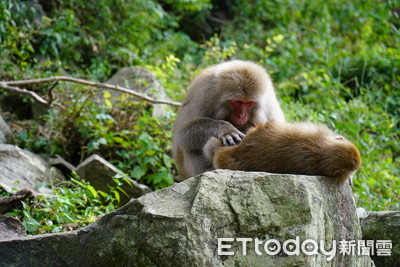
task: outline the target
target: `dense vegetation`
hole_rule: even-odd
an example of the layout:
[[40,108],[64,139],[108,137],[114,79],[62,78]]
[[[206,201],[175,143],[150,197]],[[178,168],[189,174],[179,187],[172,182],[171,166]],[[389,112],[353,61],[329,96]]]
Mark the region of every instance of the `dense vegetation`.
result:
[[[15,80],[66,75],[104,82],[122,67],[135,65],[144,67],[154,72],[170,97],[178,102],[182,100],[189,82],[200,69],[212,64],[233,58],[257,61],[268,70],[276,84],[277,92],[288,121],[305,120],[324,123],[355,143],[361,152],[363,161],[361,169],[355,174],[353,186],[359,206],[374,210],[399,209],[400,191],[399,150],[400,111],[400,3],[396,1],[292,0],[246,1],[224,0],[158,0],[141,1],[89,0],[43,1],[43,11],[36,1],[3,0],[0,4],[0,80]],[[56,105],[39,121],[30,119],[26,112],[22,115],[15,112],[5,113],[19,141],[19,145],[37,153],[59,154],[75,164],[94,152],[101,154],[130,176],[157,189],[171,185],[176,172],[170,155],[171,139],[171,127],[177,110],[172,108],[166,119],[160,120],[151,117],[151,105],[137,99],[128,103],[96,105],[92,100],[95,89],[62,82],[55,90]],[[62,200],[69,201],[65,213],[72,219],[64,221],[38,216],[37,220],[51,225],[46,230],[59,231],[52,222],[60,224],[82,220],[78,213],[88,217],[106,213],[115,202],[115,196],[104,195],[101,199],[87,184],[71,183],[56,190]],[[79,196],[100,199],[102,204],[93,200],[84,203],[79,211],[74,203]],[[32,86],[28,88],[44,96],[48,94],[47,86]],[[0,98],[14,101],[20,97],[0,90]],[[25,206],[25,218],[32,218],[30,207]],[[103,209],[85,209],[90,203]],[[20,98],[21,103],[30,103],[32,99]],[[129,110],[129,116],[124,113],[117,110]],[[50,202],[47,207],[56,205]]]

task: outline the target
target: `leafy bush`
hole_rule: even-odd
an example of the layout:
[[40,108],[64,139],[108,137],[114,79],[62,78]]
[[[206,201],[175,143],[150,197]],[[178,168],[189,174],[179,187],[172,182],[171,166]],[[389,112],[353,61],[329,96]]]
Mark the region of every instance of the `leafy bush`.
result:
[[[175,54],[181,57],[185,57],[185,51],[195,52],[198,45],[190,40],[186,35],[180,32],[174,32],[177,25],[175,18],[164,11],[159,3],[155,1],[119,1],[112,3],[108,0],[96,1],[92,0],[88,1],[75,0],[61,1],[56,5],[51,5],[44,17],[39,8],[35,8],[30,2],[5,0],[0,3],[0,48],[3,52],[1,56],[8,59],[7,64],[23,69],[39,66],[42,61],[61,62],[63,71],[83,73],[101,80],[107,77],[121,66],[155,64],[160,63],[166,54]],[[181,10],[196,10],[198,3],[202,4],[197,8],[206,8],[208,5],[207,1],[199,0],[191,3],[179,1],[168,1]],[[17,75],[11,71],[10,75]]]
[[[173,167],[172,160],[169,154],[171,147],[172,131],[170,121],[172,121],[173,113],[168,113],[162,121],[151,116],[149,111],[143,108],[143,111],[131,114],[127,117],[123,111],[109,118],[108,124],[97,121],[99,124],[93,124],[90,120],[84,119],[84,123],[87,131],[90,134],[91,140],[87,145],[87,153],[91,153],[96,152],[100,153],[110,160],[120,169],[130,176],[151,186],[152,188],[157,189],[172,185],[174,181],[172,173]],[[125,107],[123,110],[129,110],[133,107],[143,107],[142,104],[132,101],[121,101]],[[120,97],[125,99],[125,96]]]
[[88,182],[80,181],[72,178],[71,180],[54,189],[54,196],[46,197],[42,195],[29,202],[22,202],[22,209],[7,213],[6,215],[20,217],[27,234],[36,235],[34,234],[52,233],[70,230],[87,225],[95,221],[101,216],[114,210],[117,206],[117,200],[113,195],[94,189]]
[[[20,132],[17,136],[21,147],[30,149],[37,153],[58,154],[74,164],[78,164],[91,154],[97,153],[113,163],[122,171],[141,182],[149,185],[154,189],[162,188],[173,184],[173,163],[170,154],[172,134],[171,123],[174,113],[166,113],[164,119],[160,120],[151,116],[151,108],[149,104],[143,103],[124,95],[114,98],[116,105],[106,101],[109,105],[100,104],[92,99],[94,92],[79,86],[73,86],[59,95],[60,105],[50,110],[48,114],[43,117],[47,127],[43,127],[32,121],[24,124],[18,123]],[[61,95],[64,93],[72,96],[71,100]],[[109,91],[104,93],[110,97]]]

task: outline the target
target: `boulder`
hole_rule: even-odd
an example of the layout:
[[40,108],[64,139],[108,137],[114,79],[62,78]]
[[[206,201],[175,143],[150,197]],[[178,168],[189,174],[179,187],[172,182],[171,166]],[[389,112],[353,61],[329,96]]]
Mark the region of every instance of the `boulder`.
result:
[[[23,231],[22,223],[16,218],[9,216],[0,215],[0,240],[3,240],[12,239],[24,237],[25,233],[24,229]],[[0,266],[2,266],[1,262],[0,261]]]
[[[112,180],[116,175],[125,176],[122,172],[113,165],[98,155],[94,154],[89,157],[76,168],[76,172],[79,176],[81,178],[89,181],[92,186],[99,190],[106,192],[110,192],[109,185],[114,186],[118,185]],[[136,181],[126,177],[125,179],[129,180],[132,186],[125,183],[120,187],[127,193],[128,196],[122,193],[120,194],[121,198],[121,204],[126,204],[132,197],[137,198],[151,191],[146,185],[141,184]]]
[[375,247],[379,244],[380,240],[391,240],[391,245],[387,244],[384,246],[390,246],[391,256],[386,256],[378,255],[377,250],[372,257],[377,266],[400,266],[400,211],[370,211],[365,214],[361,219],[361,226],[364,240],[373,240]]
[[[164,89],[159,82],[155,76],[152,72],[146,69],[139,67],[124,67],[117,72],[110,80],[106,81],[107,84],[116,85],[137,91],[138,92],[143,93],[149,96],[157,99],[170,100]],[[158,118],[164,117],[166,112],[168,109],[168,105],[162,104],[154,104],[152,116]],[[122,93],[113,90],[109,90],[113,96],[118,96],[122,94]]]
[[0,115],[0,144],[14,144],[15,142],[11,129],[9,127],[2,117]]
[[[64,233],[44,235],[0,242],[0,261],[6,265],[89,266],[316,266],[358,266],[363,267],[374,266],[369,256],[341,255],[338,248],[340,240],[361,240],[361,230],[351,189],[347,183],[340,185],[325,177],[271,174],[265,173],[215,170],[186,180],[171,187],[147,194],[104,216],[97,222],[79,230]],[[321,240],[325,250],[316,250],[321,247]],[[259,247],[257,241],[263,243]]]
[[64,179],[58,172],[52,170],[48,164],[40,157],[26,150],[20,148],[14,145],[0,144],[0,186],[6,191],[10,193],[27,188],[32,188],[33,191],[37,193],[51,193],[51,190],[45,186],[35,189],[35,186],[43,182],[50,184],[54,181]]
[[74,166],[58,155],[56,155],[54,156],[49,158],[47,161],[49,165],[56,168],[66,177],[68,177],[72,175],[72,174],[75,170],[75,166]]

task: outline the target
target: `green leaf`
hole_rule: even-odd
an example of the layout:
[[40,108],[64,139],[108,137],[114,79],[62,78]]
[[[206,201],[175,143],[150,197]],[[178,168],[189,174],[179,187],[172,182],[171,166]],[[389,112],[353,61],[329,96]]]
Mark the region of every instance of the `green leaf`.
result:
[[97,192],[95,188],[93,186],[89,185],[87,185],[87,188],[91,193],[94,198],[98,198],[99,197]]
[[136,165],[131,173],[132,177],[138,180],[142,178],[146,173],[146,169],[139,165]]
[[72,181],[77,184],[84,188],[86,188],[86,185],[80,181],[79,181],[75,179],[71,178],[71,182]]
[[116,137],[115,136],[114,141],[120,144],[124,143],[124,139],[120,137]]
[[24,227],[27,231],[32,232],[36,231],[40,226],[40,223],[34,219],[32,218],[25,218],[22,223]]
[[118,191],[116,190],[112,190],[113,195],[114,193],[115,199],[118,201],[116,202],[120,202],[120,195]]
[[111,97],[111,93],[108,91],[103,91],[103,97],[106,99],[110,99]]
[[15,210],[15,211],[5,213],[4,215],[7,216],[12,216],[16,217],[21,215],[20,212],[19,212]]
[[112,109],[112,102],[110,100],[106,99],[105,102],[105,103],[107,106],[108,107],[111,109]]
[[107,197],[107,193],[106,193],[102,191],[98,191],[98,192],[102,197],[106,198]]
[[43,181],[44,182],[41,182],[35,185],[34,188],[35,189],[37,190],[41,188],[42,187],[46,186],[47,184],[47,183]]
[[126,193],[127,192],[120,187],[117,187],[116,189],[122,192],[125,196],[129,197],[130,196]]
[[148,178],[152,183],[153,184],[157,184],[159,183],[165,178],[166,174],[164,173],[158,173],[150,175],[149,174]]
[[170,169],[171,168],[172,168],[173,161],[171,157],[166,154],[164,154],[163,157],[163,161],[166,167]]
[[62,231],[62,226],[57,226],[53,228],[51,232],[53,233],[57,233]]
[[172,174],[170,173],[166,173],[166,176],[165,174],[164,180],[170,185],[174,184],[174,178]]

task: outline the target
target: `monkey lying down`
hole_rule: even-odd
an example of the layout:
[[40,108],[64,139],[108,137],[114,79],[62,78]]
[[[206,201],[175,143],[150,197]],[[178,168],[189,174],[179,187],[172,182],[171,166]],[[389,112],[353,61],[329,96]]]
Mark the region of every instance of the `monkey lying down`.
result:
[[203,151],[207,158],[212,161],[215,168],[248,171],[262,171],[276,173],[314,175],[320,175],[332,177],[341,183],[345,181],[359,168],[361,161],[360,154],[357,148],[350,142],[344,138],[336,135],[326,126],[309,123],[291,123],[270,121],[264,124],[260,124],[255,128],[251,129],[239,144],[235,146],[222,146],[221,139],[214,137],[210,138],[204,147]]

